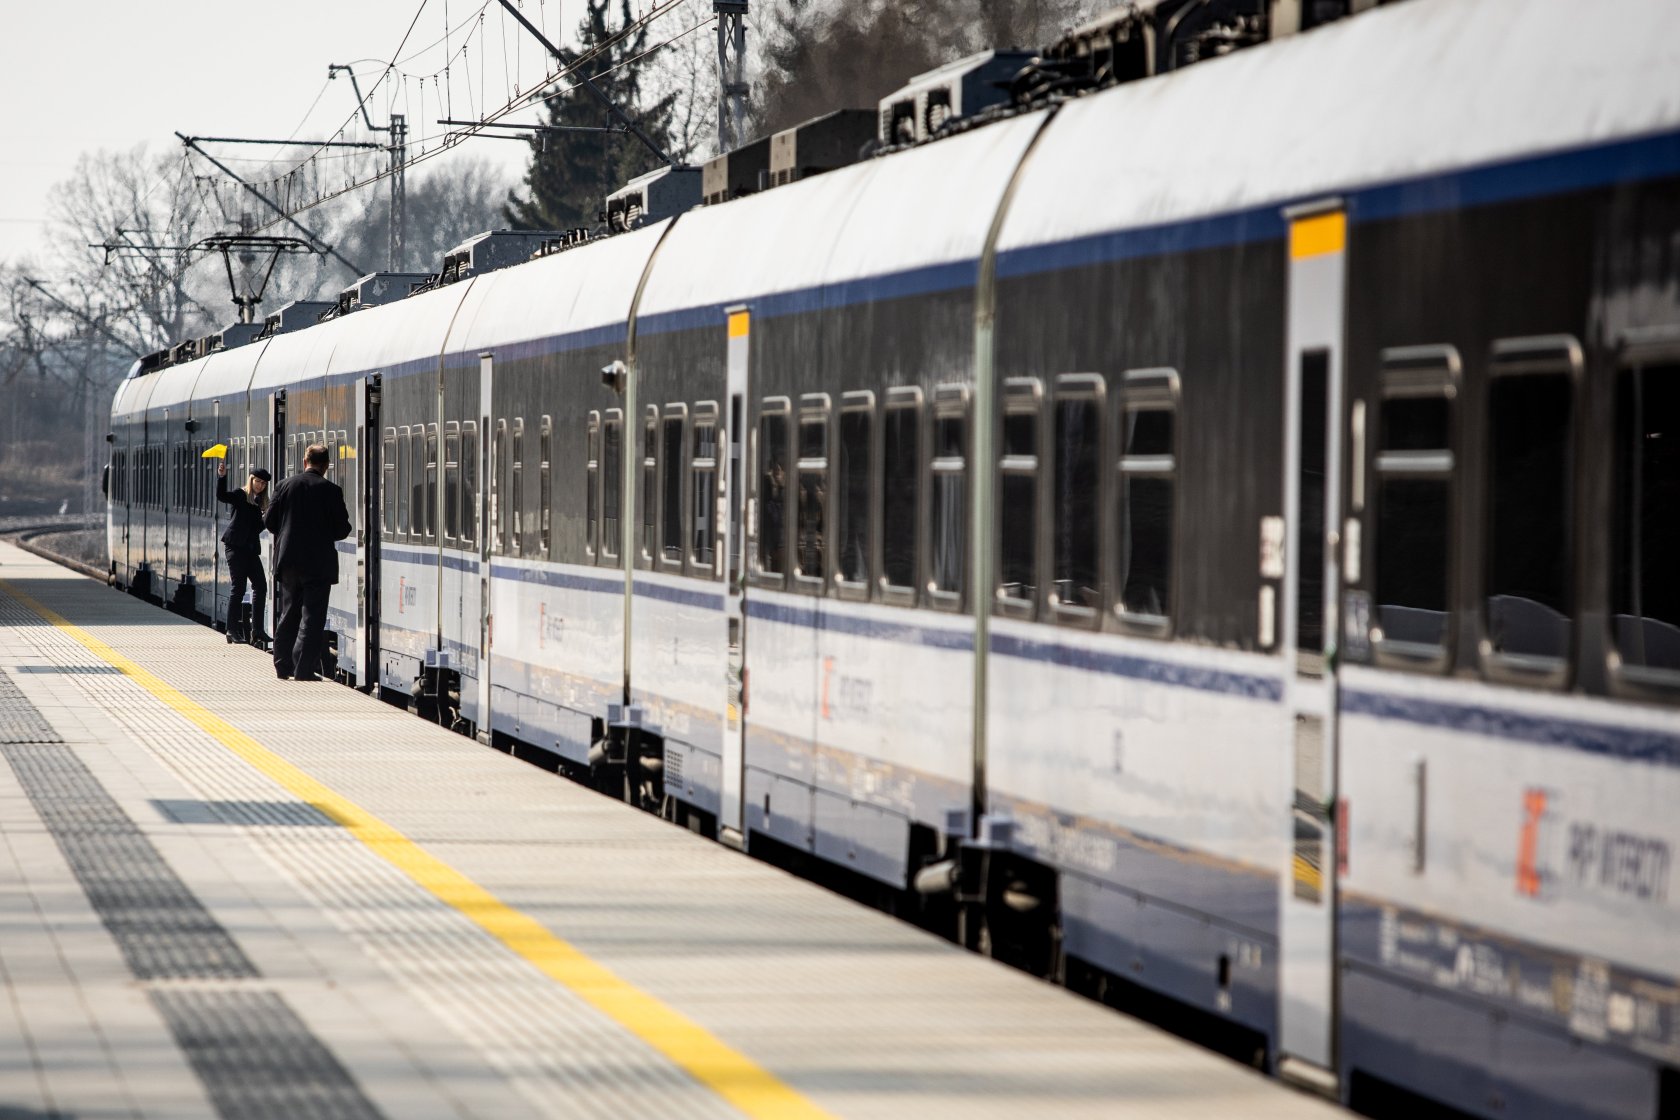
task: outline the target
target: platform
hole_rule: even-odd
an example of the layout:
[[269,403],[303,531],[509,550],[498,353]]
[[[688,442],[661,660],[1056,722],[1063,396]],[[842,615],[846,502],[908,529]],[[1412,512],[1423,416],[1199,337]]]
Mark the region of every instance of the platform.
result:
[[1343,1112],[1214,1055],[334,683],[276,682],[263,654],[0,543],[0,1117],[637,1117],[1319,1117]]

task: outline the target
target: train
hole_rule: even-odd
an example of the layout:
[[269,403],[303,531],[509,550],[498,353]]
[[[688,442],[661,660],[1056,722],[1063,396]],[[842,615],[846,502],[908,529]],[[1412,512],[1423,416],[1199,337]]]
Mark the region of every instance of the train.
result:
[[228,589],[206,448],[226,443],[233,477],[260,463],[285,476],[320,442],[353,510],[328,624],[336,676],[752,853],[797,859],[950,918],[965,942],[1111,1003],[1165,1007],[1262,1067],[1361,1107],[1396,1098],[1479,1118],[1680,1116],[1680,812],[1680,7],[1666,0],[1409,0],[1139,80],[1029,99],[816,176],[533,253],[528,235],[486,235],[424,277],[371,277],[332,306],[306,305],[135,364],[111,408],[108,535],[114,583],[207,622],[226,618]]

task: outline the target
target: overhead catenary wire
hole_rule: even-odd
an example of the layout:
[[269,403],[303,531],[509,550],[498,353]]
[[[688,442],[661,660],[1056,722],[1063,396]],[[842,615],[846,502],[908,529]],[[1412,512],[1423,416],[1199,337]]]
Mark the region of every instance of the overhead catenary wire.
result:
[[[483,127],[521,110],[539,98],[580,88],[581,83],[554,91],[552,87],[625,38],[681,4],[684,0],[663,0],[645,14],[564,66],[549,74],[535,86],[482,118],[477,126],[465,126],[445,132],[432,148],[423,147],[408,160],[410,166],[435,157],[471,137],[479,134]],[[361,188],[380,182],[389,176],[389,170],[378,170],[364,179],[354,181],[300,206],[294,213],[303,213]],[[644,51],[636,57],[643,58],[714,22],[709,18]],[[420,98],[422,115],[425,111],[424,81],[422,76]],[[609,73],[633,60],[624,60],[603,73]],[[279,221],[275,220],[258,227],[267,229]]]
[[[545,68],[542,78],[524,90],[514,81],[508,99],[494,110],[483,112],[477,124],[450,129],[442,134],[423,135],[410,151],[407,166],[427,161],[476,136],[487,136],[484,128],[546,99],[582,88],[582,82],[558,85],[619,44],[682,4],[684,0],[661,0],[611,35],[550,72]],[[283,217],[274,217],[253,227],[255,231],[267,230],[304,213],[390,178],[390,169],[378,169],[364,178],[349,177],[342,186],[321,193],[316,175],[303,175],[324,163],[352,161],[363,157],[359,152],[333,153],[323,146],[264,184],[277,191],[283,184],[288,195]],[[448,72],[448,66],[427,75],[411,75],[398,68],[397,61],[418,57],[425,49],[404,57],[403,52],[430,0],[422,0],[390,61],[380,63],[384,68],[369,90],[369,95],[389,79],[388,98],[402,98],[405,110],[413,110],[411,87],[417,85],[421,117],[408,113],[409,120],[425,120],[425,79],[431,76],[435,88],[438,78]],[[592,76],[609,74],[653,54],[716,22],[713,16],[687,28]],[[483,34],[488,25],[482,16],[492,0],[487,0],[454,30],[478,24],[456,52],[464,55],[473,33]],[[317,179],[316,197],[294,206],[290,195],[300,178]],[[359,106],[331,136],[341,136],[356,123]],[[188,260],[170,276],[174,284],[197,262]],[[446,91],[434,91],[434,99],[443,107]],[[191,151],[183,152],[183,162],[191,168]],[[516,35],[515,59],[524,35]],[[540,4],[539,18],[546,16],[546,4]]]

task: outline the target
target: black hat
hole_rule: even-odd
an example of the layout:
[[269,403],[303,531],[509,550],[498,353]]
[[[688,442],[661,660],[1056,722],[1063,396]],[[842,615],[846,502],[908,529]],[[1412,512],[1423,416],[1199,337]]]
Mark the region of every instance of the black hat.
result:
[[259,467],[251,470],[251,476],[266,483],[271,482],[272,477],[269,471],[264,468]]

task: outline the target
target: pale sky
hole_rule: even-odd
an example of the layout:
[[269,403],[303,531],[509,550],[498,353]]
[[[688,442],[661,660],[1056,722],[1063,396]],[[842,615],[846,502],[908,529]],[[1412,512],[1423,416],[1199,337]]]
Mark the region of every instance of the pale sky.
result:
[[[540,46],[489,0],[302,0],[272,3],[182,0],[0,0],[0,101],[7,109],[0,117],[0,261],[36,252],[53,187],[71,176],[81,153],[148,145],[151,152],[178,154],[177,129],[186,135],[325,139],[353,113],[356,99],[346,78],[326,82],[328,63],[354,63],[365,94],[407,35],[400,87],[409,117],[412,150],[420,145],[422,132],[439,133],[437,97],[448,29],[452,116],[477,119],[481,106],[500,107],[516,80],[524,90],[541,78],[546,60]],[[577,23],[585,6],[577,0],[522,0],[521,9],[552,38]],[[483,158],[522,169],[528,149],[507,141],[473,140],[438,158]],[[218,157],[248,160],[301,149],[212,146]],[[385,123],[385,96],[369,95],[375,125]],[[528,110],[511,120],[534,121]]]

